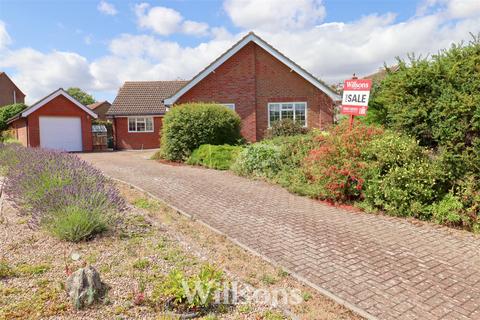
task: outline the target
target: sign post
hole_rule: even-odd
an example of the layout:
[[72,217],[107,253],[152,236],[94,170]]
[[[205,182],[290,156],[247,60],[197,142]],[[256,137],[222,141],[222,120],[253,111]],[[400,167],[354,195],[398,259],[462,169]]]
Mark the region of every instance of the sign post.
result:
[[345,80],[343,90],[343,96],[341,110],[341,114],[350,115],[350,127],[353,127],[354,116],[366,116],[368,108],[368,104],[371,86],[372,86],[372,80],[368,79],[358,79],[354,76],[353,79]]

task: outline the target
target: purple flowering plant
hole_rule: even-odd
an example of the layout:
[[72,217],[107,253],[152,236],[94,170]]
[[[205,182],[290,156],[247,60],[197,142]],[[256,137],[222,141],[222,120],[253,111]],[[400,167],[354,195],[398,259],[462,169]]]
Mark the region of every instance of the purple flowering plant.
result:
[[[4,187],[4,191],[13,201],[22,213],[28,215],[30,224],[35,227],[45,226],[56,235],[67,240],[78,241],[87,239],[97,233],[106,229],[110,223],[114,223],[117,213],[125,209],[126,204],[112,181],[105,176],[97,169],[73,154],[37,148],[27,148],[17,145],[0,145],[0,165],[2,173],[6,178]],[[60,226],[62,231],[61,235],[57,234]],[[65,236],[65,230],[69,232]]]

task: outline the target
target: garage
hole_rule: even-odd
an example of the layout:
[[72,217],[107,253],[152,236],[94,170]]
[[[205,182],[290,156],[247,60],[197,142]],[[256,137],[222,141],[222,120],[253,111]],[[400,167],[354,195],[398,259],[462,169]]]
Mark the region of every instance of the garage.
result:
[[60,88],[7,121],[10,130],[17,132],[16,137],[24,146],[31,147],[37,147],[72,152],[93,151],[92,124],[92,119],[98,118],[95,113],[72,97],[67,92]]
[[40,146],[43,148],[54,149],[68,151],[83,151],[82,142],[81,117],[63,117],[39,116],[40,142]]

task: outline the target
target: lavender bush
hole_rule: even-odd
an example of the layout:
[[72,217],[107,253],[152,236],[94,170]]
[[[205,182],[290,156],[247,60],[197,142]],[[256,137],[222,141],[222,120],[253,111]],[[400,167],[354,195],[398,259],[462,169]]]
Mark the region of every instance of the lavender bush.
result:
[[5,183],[4,190],[14,202],[23,214],[27,214],[30,218],[30,224],[36,227],[42,226],[60,238],[71,241],[78,241],[87,239],[107,228],[109,224],[114,222],[115,214],[124,209],[125,202],[112,182],[99,171],[75,155],[71,154],[47,150],[26,148],[15,145],[0,145],[0,167],[7,178]]

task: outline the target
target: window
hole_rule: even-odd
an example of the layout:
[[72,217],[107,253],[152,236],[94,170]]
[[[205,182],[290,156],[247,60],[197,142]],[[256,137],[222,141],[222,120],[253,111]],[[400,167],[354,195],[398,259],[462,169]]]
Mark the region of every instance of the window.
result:
[[235,104],[233,103],[223,103],[221,104],[228,108],[235,111]]
[[307,126],[307,106],[306,102],[289,102],[285,103],[268,103],[268,114],[269,128],[276,120],[287,119],[291,119],[295,122],[300,124],[305,127]]
[[153,132],[153,118],[151,117],[129,117],[128,120],[128,132]]

